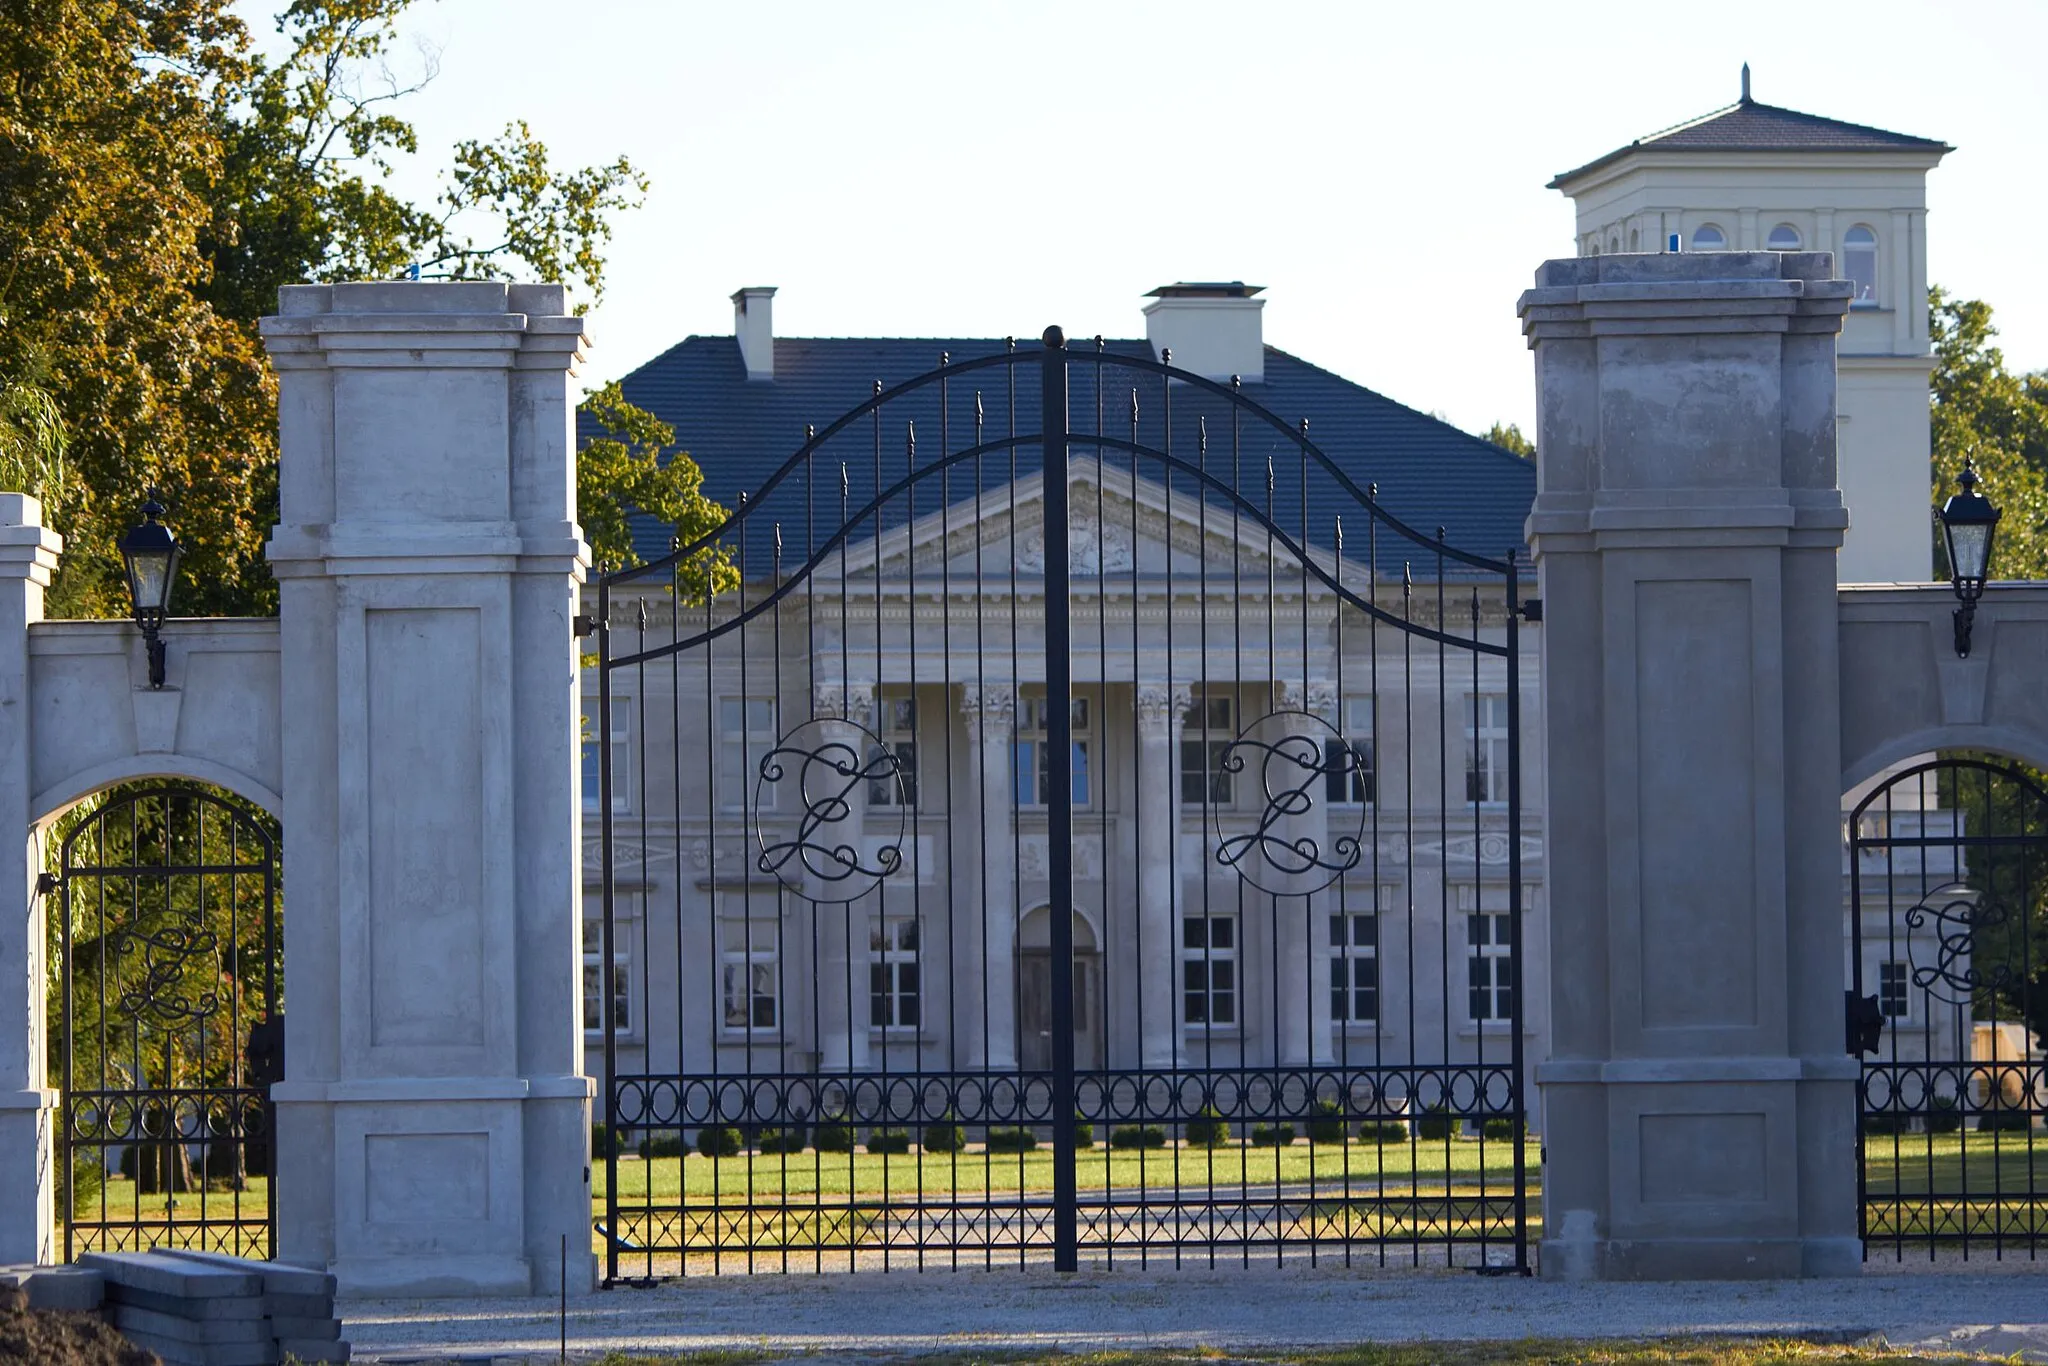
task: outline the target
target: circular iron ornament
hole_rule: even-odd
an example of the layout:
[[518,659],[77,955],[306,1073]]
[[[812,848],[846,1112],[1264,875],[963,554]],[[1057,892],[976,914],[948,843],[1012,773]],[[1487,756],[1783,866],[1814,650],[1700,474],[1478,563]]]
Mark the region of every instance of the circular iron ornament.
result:
[[[1225,774],[1252,774],[1262,806],[1249,832],[1226,832],[1222,805],[1213,808],[1218,864],[1233,869],[1252,886],[1273,895],[1304,896],[1326,888],[1360,863],[1366,813],[1364,806],[1332,806],[1325,795],[1330,782],[1347,789],[1362,766],[1358,755],[1334,727],[1310,711],[1282,709],[1253,720],[1225,749],[1220,762]],[[1320,805],[1327,811],[1329,824],[1324,840],[1288,829],[1294,821],[1311,813]]]
[[2007,910],[1977,889],[1961,884],[1949,884],[1930,892],[1904,914],[1909,933],[1907,948],[1913,983],[1934,998],[1951,1005],[1967,1005],[1978,989],[2010,986],[2013,975],[2008,965],[1998,964],[1988,971],[1981,970],[1974,959],[1974,940],[1979,931],[2003,926],[2009,918]]
[[[901,868],[907,816],[900,759],[874,733],[858,723],[834,717],[810,719],[784,735],[759,762],[755,799],[760,848],[757,868],[808,901],[832,904],[857,900]],[[873,783],[889,783],[895,790],[896,829],[868,856],[859,844],[875,832],[872,822],[850,829],[856,795]],[[787,811],[796,815],[794,830],[775,817]]]

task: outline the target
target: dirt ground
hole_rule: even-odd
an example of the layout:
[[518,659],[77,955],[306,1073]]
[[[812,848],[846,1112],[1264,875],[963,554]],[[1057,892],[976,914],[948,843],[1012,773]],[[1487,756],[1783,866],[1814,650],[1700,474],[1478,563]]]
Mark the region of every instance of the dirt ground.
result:
[[32,1312],[20,1307],[19,1292],[0,1286],[0,1366],[163,1366],[156,1354],[130,1344],[96,1315],[76,1313]]

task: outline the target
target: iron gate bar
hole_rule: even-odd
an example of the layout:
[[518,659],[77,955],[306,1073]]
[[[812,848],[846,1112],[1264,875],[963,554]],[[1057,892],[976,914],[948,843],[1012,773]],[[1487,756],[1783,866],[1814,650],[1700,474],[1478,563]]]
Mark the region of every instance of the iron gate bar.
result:
[[1052,1077],[1054,1157],[1054,1259],[1057,1272],[1077,1270],[1077,1176],[1075,1169],[1073,972],[1074,968],[1072,846],[1073,834],[1072,667],[1068,610],[1050,606],[1070,603],[1069,402],[1066,345],[1062,329],[1050,325],[1043,334],[1041,427],[1046,619],[1046,703],[1052,791],[1061,798],[1048,804],[1048,848],[1050,868]]

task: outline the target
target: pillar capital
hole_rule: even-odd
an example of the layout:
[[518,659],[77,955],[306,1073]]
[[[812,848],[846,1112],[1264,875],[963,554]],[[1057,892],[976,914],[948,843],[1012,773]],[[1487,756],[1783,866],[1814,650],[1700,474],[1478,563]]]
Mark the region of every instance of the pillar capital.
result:
[[1187,685],[1141,684],[1136,689],[1136,708],[1140,736],[1170,736],[1178,733],[1192,697],[1191,689]]
[[845,720],[865,724],[871,714],[875,698],[875,684],[869,680],[851,680],[844,682],[821,682],[815,687],[813,697],[813,714],[816,719]]
[[41,588],[47,588],[58,564],[64,544],[63,537],[43,524],[43,509],[38,499],[25,493],[0,493],[0,579],[24,579]]
[[1007,740],[1014,731],[1016,696],[1014,687],[1007,683],[968,683],[962,685],[961,708],[968,725],[970,738],[980,742],[993,743]]

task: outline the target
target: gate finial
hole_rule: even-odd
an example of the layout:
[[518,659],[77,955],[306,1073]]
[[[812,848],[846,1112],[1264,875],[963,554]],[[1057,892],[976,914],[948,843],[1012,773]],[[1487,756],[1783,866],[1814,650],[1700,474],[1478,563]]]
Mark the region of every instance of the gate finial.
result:
[[1057,325],[1052,325],[1047,327],[1042,335],[1043,344],[1049,349],[1065,348],[1066,342],[1064,331]]

